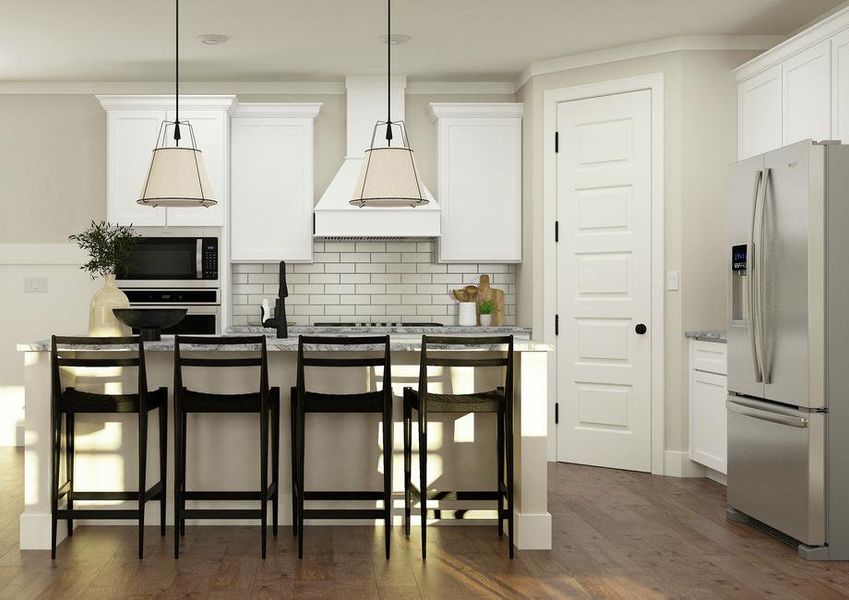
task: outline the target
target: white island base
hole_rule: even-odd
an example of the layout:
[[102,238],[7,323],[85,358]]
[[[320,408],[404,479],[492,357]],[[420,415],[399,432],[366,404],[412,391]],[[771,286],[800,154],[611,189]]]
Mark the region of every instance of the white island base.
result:
[[[551,518],[547,506],[547,380],[548,346],[517,338],[515,358],[516,398],[514,407],[515,507],[516,547],[520,549],[551,549]],[[309,414],[306,421],[306,489],[382,489],[383,467],[380,416],[357,414]],[[189,415],[187,474],[188,489],[259,490],[259,416],[247,414]],[[26,415],[25,460],[25,509],[20,518],[20,547],[24,549],[50,549],[50,461],[50,354],[45,343],[19,345],[25,360]],[[462,415],[430,415],[428,476],[431,489],[450,490],[494,489],[496,485],[495,415]],[[75,489],[79,491],[137,490],[138,472],[137,415],[82,415],[76,417]],[[297,339],[269,340],[270,383],[281,388],[280,493],[280,525],[291,525],[290,390],[295,382]],[[403,440],[401,398],[403,386],[417,387],[419,357],[416,336],[392,337],[392,383],[395,396],[393,466],[394,524],[403,524]],[[355,392],[382,388],[382,371],[371,368],[307,370],[307,388],[317,391]],[[193,389],[231,393],[258,389],[258,368],[186,369],[185,385]],[[498,369],[430,368],[428,390],[461,393],[502,385],[503,375]],[[63,385],[114,392],[135,391],[135,369],[112,368],[96,373],[68,370],[63,373]],[[173,339],[145,344],[149,388],[169,387],[169,414],[173,383]],[[158,425],[155,411],[149,422],[147,486],[158,480]],[[173,525],[173,414],[168,416],[167,522]],[[189,507],[249,508],[257,503],[195,503]],[[159,524],[159,502],[147,503],[146,525]],[[137,525],[135,521],[82,521],[74,525]],[[188,525],[227,524],[255,524],[251,521],[189,521]],[[418,483],[417,443],[414,438],[412,482]],[[75,508],[96,508],[108,503],[76,501]],[[110,502],[109,508],[135,508],[133,502]],[[67,536],[65,521],[59,521],[59,540]],[[494,504],[481,504],[481,510],[495,516]],[[440,521],[481,525],[480,521]],[[413,526],[420,522],[414,513]]]

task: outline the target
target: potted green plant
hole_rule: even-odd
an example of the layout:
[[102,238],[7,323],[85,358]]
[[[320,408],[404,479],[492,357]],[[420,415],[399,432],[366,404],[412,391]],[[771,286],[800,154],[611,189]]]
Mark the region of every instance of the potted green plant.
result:
[[478,309],[480,317],[480,325],[483,327],[489,327],[492,323],[492,315],[495,310],[495,303],[490,299],[485,299],[478,305]]
[[80,233],[69,236],[69,240],[76,242],[81,249],[87,252],[89,260],[79,268],[89,273],[92,280],[102,278],[104,282],[103,286],[93,297],[90,305],[89,324],[89,336],[120,336],[129,334],[128,328],[117,320],[112,311],[115,308],[129,308],[130,304],[126,294],[116,285],[116,274],[127,266],[132,249],[138,236],[130,226],[117,225],[102,221],[98,222],[92,221],[88,227]]

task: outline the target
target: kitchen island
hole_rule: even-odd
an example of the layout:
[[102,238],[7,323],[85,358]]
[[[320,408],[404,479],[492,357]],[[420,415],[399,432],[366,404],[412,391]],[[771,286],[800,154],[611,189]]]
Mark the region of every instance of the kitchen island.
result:
[[[392,384],[395,397],[393,427],[395,455],[393,461],[394,523],[400,526],[403,516],[403,437],[401,403],[402,387],[417,387],[421,335],[515,335],[515,485],[516,547],[522,549],[551,549],[551,517],[547,508],[547,374],[550,346],[533,341],[529,330],[515,327],[472,328],[451,327],[291,328],[287,339],[277,339],[271,330],[247,327],[232,331],[238,335],[265,333],[268,342],[270,385],[280,387],[283,402],[280,445],[280,524],[291,523],[289,413],[290,388],[295,384],[298,335],[390,335],[392,358]],[[379,415],[367,414],[314,414],[307,417],[305,479],[309,489],[381,489],[383,468]],[[50,545],[50,343],[45,341],[17,345],[24,356],[25,380],[25,508],[20,520],[20,544],[23,549],[49,549]],[[258,416],[248,414],[202,414],[188,417],[188,487],[214,490],[224,480],[229,490],[258,488]],[[428,473],[431,486],[441,489],[490,489],[496,479],[495,420],[493,415],[430,415]],[[137,489],[137,415],[81,415],[77,417],[75,488],[87,491]],[[466,393],[502,384],[503,375],[498,369],[430,368],[427,385],[432,392]],[[379,368],[335,369],[332,375],[307,371],[307,387],[316,391],[358,392],[383,387],[383,374]],[[188,370],[184,384],[193,389],[231,393],[258,390],[258,369],[230,368],[211,373],[207,370]],[[63,385],[85,390],[117,393],[135,390],[135,369],[112,368],[90,373],[69,369],[63,374]],[[145,343],[149,389],[173,385],[173,337],[163,336],[162,341]],[[149,430],[148,481],[157,481],[157,427],[152,422]],[[172,525],[173,433],[168,433],[168,523]],[[181,352],[239,353],[247,350],[238,346],[192,348],[181,344]],[[154,501],[147,505],[146,523],[157,524],[159,506]],[[482,346],[461,350],[472,353],[503,351],[502,347]],[[316,349],[330,354],[344,349],[327,343]],[[82,525],[133,524],[129,522],[82,521]],[[236,523],[240,522],[188,521],[189,525]],[[80,353],[106,351],[103,347],[93,346]],[[130,508],[134,504],[117,502],[111,508]],[[66,535],[64,522],[59,521],[60,540]],[[480,508],[494,516],[491,503]],[[245,503],[232,502],[230,507],[243,508]],[[414,462],[413,481],[419,476]]]

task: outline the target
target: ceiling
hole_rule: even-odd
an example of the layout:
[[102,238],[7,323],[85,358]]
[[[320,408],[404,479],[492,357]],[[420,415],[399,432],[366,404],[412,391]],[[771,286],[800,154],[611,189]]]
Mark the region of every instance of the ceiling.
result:
[[[837,0],[397,0],[393,4],[393,31],[411,36],[411,40],[394,51],[394,71],[422,81],[512,81],[532,61],[667,37],[694,34],[786,35],[843,2]],[[378,36],[385,32],[385,0],[181,0],[182,78],[187,81],[284,81],[335,80],[345,73],[374,73],[384,69],[385,53]],[[0,81],[165,81],[172,77],[174,0],[0,0]],[[198,41],[198,34],[221,33],[231,37],[226,44],[211,47]]]

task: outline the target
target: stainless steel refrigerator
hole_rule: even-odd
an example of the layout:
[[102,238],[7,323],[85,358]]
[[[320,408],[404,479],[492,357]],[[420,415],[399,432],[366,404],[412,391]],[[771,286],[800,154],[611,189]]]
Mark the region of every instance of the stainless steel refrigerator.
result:
[[728,345],[728,517],[759,522],[793,540],[802,556],[813,559],[849,560],[849,147],[836,143],[816,143],[808,140],[731,165],[729,176],[728,209],[729,252]]

